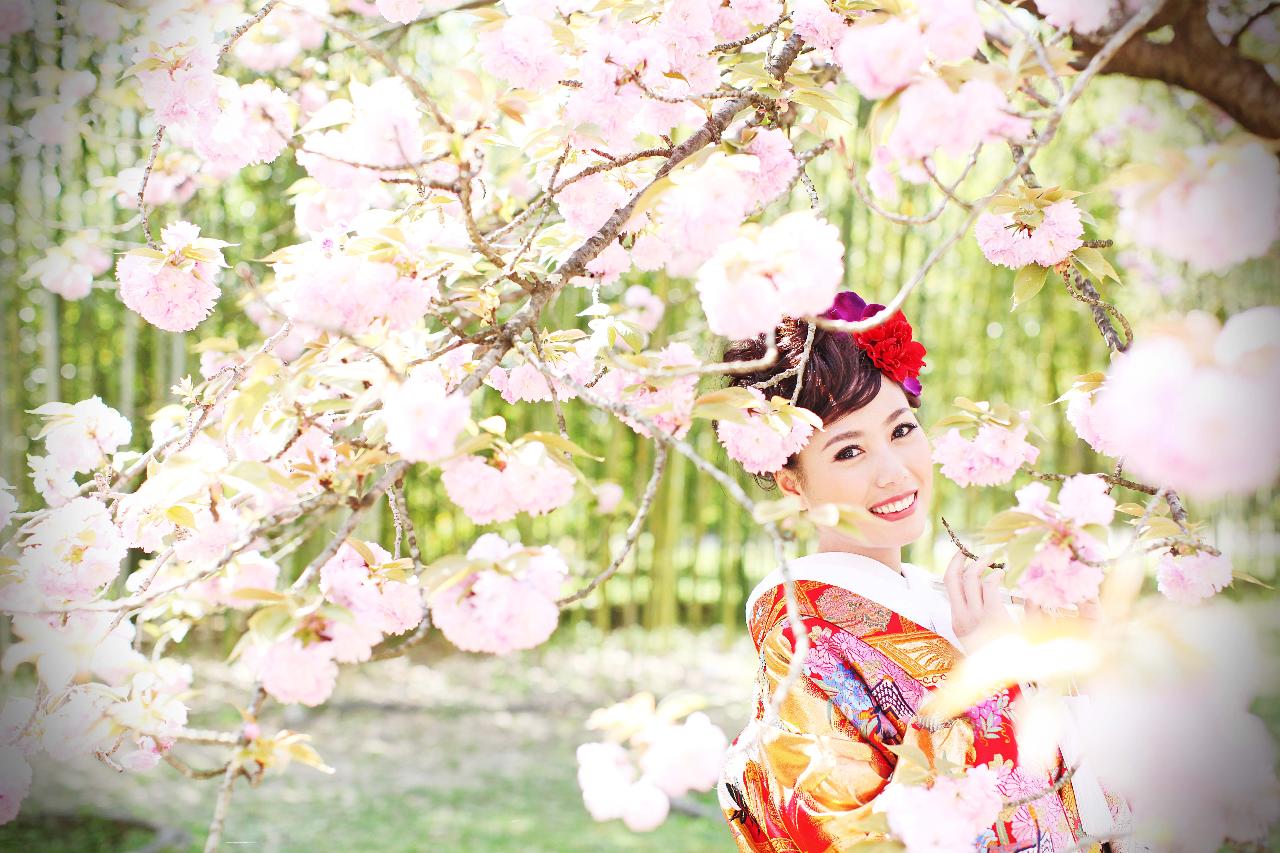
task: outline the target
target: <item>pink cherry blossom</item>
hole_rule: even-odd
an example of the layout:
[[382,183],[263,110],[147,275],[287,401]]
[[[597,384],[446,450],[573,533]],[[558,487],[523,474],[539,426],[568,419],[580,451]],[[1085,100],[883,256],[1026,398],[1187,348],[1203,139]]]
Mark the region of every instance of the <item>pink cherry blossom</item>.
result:
[[468,552],[468,559],[487,560],[486,554],[510,552],[495,562],[499,565],[473,573],[462,581],[437,591],[431,597],[432,621],[452,643],[462,650],[501,654],[534,647],[545,641],[555,629],[559,613],[555,598],[568,571],[559,551],[549,546],[526,550],[517,543],[508,543],[496,534],[483,534]]
[[976,10],[974,0],[925,0],[920,5],[921,15],[924,22],[924,40],[930,52],[938,61],[946,63],[960,62],[973,57],[985,40],[985,33],[981,19]]
[[303,50],[313,50],[323,43],[326,31],[323,22],[309,15],[307,11],[323,13],[329,10],[328,0],[297,0],[289,6],[277,6],[268,16],[246,32],[235,43],[232,53],[239,62],[251,70],[262,73],[289,65]]
[[512,497],[520,511],[533,515],[542,515],[568,503],[572,499],[576,478],[571,470],[555,461],[545,445],[539,442],[529,442],[518,447],[505,457],[505,467],[503,471],[503,486]]
[[279,279],[279,296],[283,312],[292,319],[324,329],[336,330],[354,334],[365,331],[375,322],[385,322],[392,328],[405,328],[423,316],[436,292],[435,284],[402,275],[395,265],[337,252],[322,251],[316,247],[308,250],[301,258],[274,264]]
[[306,645],[291,635],[274,643],[250,646],[241,657],[244,662],[261,682],[267,693],[280,702],[286,704],[298,703],[313,707],[321,704],[329,698],[336,684],[338,669],[325,642],[314,642]]
[[1102,569],[1074,559],[1070,550],[1047,543],[1038,550],[1018,579],[1017,589],[1021,594],[1042,607],[1055,608],[1064,608],[1096,597],[1103,577]]
[[991,424],[982,424],[973,440],[966,440],[957,428],[949,429],[936,443],[933,453],[934,461],[941,465],[941,473],[961,486],[980,485],[987,486],[1005,484],[1022,465],[1032,463],[1038,458],[1039,450],[1026,441],[1028,429],[1024,422],[1010,429]]
[[22,568],[36,576],[44,594],[55,600],[84,601],[90,599],[117,576],[127,551],[125,540],[112,521],[110,512],[104,504],[90,497],[77,497],[39,517],[30,527],[24,545],[21,561]]
[[1100,430],[1095,405],[1097,390],[1087,393],[1073,390],[1069,395],[1066,416],[1078,436],[1097,452],[1110,456],[1119,456],[1119,449]]
[[[320,587],[326,598],[350,610],[354,616],[358,625],[372,629],[378,634],[399,634],[418,625],[425,611],[420,590],[416,584],[384,578],[373,573],[376,566],[370,566],[351,544],[344,543],[335,554],[321,569]],[[391,554],[373,542],[364,544],[380,564],[391,562]]]
[[515,517],[519,510],[514,498],[505,488],[505,481],[500,470],[488,464],[483,457],[469,455],[443,463],[441,479],[448,496],[476,525],[508,520]]
[[1114,362],[1095,404],[1098,423],[1136,478],[1208,500],[1231,494],[1247,494],[1272,484],[1280,470],[1280,432],[1271,428],[1280,412],[1280,395],[1274,366],[1277,348],[1260,340],[1254,348],[1256,361],[1240,358],[1226,365],[1205,354],[1212,352],[1217,320],[1194,311],[1180,324],[1181,335],[1148,334]]
[[1165,170],[1165,177],[1122,183],[1116,191],[1120,209],[1118,223],[1137,244],[1156,250],[1173,260],[1188,262],[1195,270],[1221,273],[1243,261],[1264,256],[1280,234],[1280,166],[1269,150],[1258,141],[1194,146],[1180,153]]
[[[555,201],[567,224],[577,232],[583,235],[594,234],[627,201],[628,195],[623,187],[604,172],[598,172],[570,183],[556,194]],[[557,181],[564,182],[563,176]]]
[[417,19],[421,13],[424,5],[422,0],[376,0],[376,6],[378,13],[393,23],[407,24]]
[[235,594],[241,590],[275,590],[279,578],[280,566],[254,549],[240,553],[216,578],[211,580],[213,587],[211,597],[223,604],[238,609],[257,607],[258,603],[253,599]]
[[621,818],[637,775],[626,751],[620,744],[611,742],[581,744],[576,751],[578,764],[577,779],[583,795],[584,804],[594,821],[604,821]]
[[981,79],[969,80],[954,90],[941,78],[929,77],[912,83],[899,95],[897,120],[885,144],[893,159],[907,167],[901,176],[916,183],[928,181],[928,174],[917,165],[924,159],[939,151],[957,157],[966,156],[983,142],[1025,138],[1030,129],[1029,120],[1014,116],[1005,93],[991,81]]
[[386,397],[382,414],[387,426],[387,440],[392,451],[413,462],[434,462],[452,453],[458,436],[470,418],[471,407],[468,398],[458,395],[451,395],[446,392],[442,377],[420,367],[405,382]]
[[1108,526],[1113,520],[1116,502],[1107,492],[1107,482],[1097,475],[1078,474],[1067,478],[1059,490],[1058,501],[1062,514],[1076,525],[1083,526],[1095,524]]
[[193,329],[209,315],[220,294],[216,278],[216,268],[226,266],[219,247],[225,244],[220,241],[206,241],[209,260],[195,260],[188,253],[201,250],[198,226],[180,221],[167,226],[162,233],[163,260],[133,253],[123,255],[117,264],[116,272],[121,297],[126,305],[152,324],[167,331],[181,332]]
[[1233,566],[1231,560],[1224,555],[1214,555],[1204,550],[1193,554],[1176,557],[1168,553],[1163,554],[1158,561],[1156,575],[1159,591],[1172,601],[1182,604],[1195,604],[1214,595],[1230,584],[1233,578]]
[[547,23],[535,17],[524,15],[516,15],[506,19],[499,27],[481,30],[477,42],[482,64],[485,70],[515,86],[533,90],[550,88],[565,75],[565,66],[560,47]]
[[262,79],[241,87],[229,78],[219,78],[221,109],[217,121],[195,136],[195,149],[212,167],[216,177],[225,178],[247,165],[271,162],[283,151],[293,133],[293,121],[289,108],[289,98],[284,92]]
[[31,411],[44,419],[46,425],[42,431],[51,464],[67,471],[85,473],[99,467],[121,446],[129,443],[132,433],[130,422],[98,397],[94,396],[73,404],[57,402],[45,404]]
[[706,791],[715,786],[725,760],[728,743],[725,733],[700,711],[689,715],[681,725],[661,724],[644,733],[645,749],[640,761],[643,778],[651,782],[669,797],[683,796],[690,791]]
[[990,263],[1017,269],[1032,263],[1050,267],[1064,260],[1083,243],[1083,227],[1080,211],[1073,201],[1068,199],[1056,202],[1043,209],[1043,221],[1033,228],[1016,223],[1013,214],[982,213],[975,225],[975,235],[984,254]]
[[115,738],[112,725],[106,714],[113,700],[98,689],[82,686],[68,691],[66,700],[43,718],[42,745],[54,760],[64,762],[79,760],[99,750],[111,750]]
[[114,614],[104,611],[80,611],[68,612],[64,622],[61,615],[41,616],[12,613],[12,629],[19,640],[6,648],[0,668],[9,673],[21,663],[33,663],[41,681],[52,690],[60,690],[70,685],[78,674],[87,673],[110,686],[123,684],[146,665],[147,658],[132,648],[136,628],[128,619],[113,627]]
[[753,337],[775,327],[784,315],[818,314],[830,305],[844,276],[843,247],[837,227],[806,210],[786,214],[765,228],[745,227],[741,237],[722,245],[698,271],[696,285],[711,332],[733,338]]
[[597,501],[597,510],[602,514],[608,514],[617,509],[624,495],[624,490],[620,485],[611,481],[606,481],[595,485],[595,494]]
[[1062,30],[1071,30],[1084,35],[1096,32],[1108,24],[1116,4],[1116,0],[1042,0],[1037,7],[1046,20],[1055,27]]
[[656,786],[642,778],[630,788],[626,796],[621,817],[627,828],[634,832],[647,832],[655,830],[665,821],[670,809],[670,799]]
[[[719,421],[716,428],[718,438],[730,457],[742,464],[745,470],[753,474],[767,474],[781,469],[788,458],[799,451],[807,444],[814,429],[813,424],[798,420],[789,424],[789,428],[785,433],[781,432],[756,411],[748,412],[748,422],[744,424],[728,420]],[[756,389],[748,389],[759,401],[762,406],[765,402],[764,394]]]
[[651,246],[646,250],[652,253],[661,252],[667,273],[676,276],[691,276],[721,245],[737,236],[739,227],[752,208],[755,191],[754,178],[759,168],[758,158],[748,155],[727,155],[716,151],[698,169],[678,170],[671,176],[673,186],[659,199],[655,238],[665,243],[661,250]]
[[154,113],[156,121],[161,124],[184,126],[197,133],[217,119],[218,111],[216,70],[217,64],[217,46],[210,40],[192,40],[163,48],[159,54],[152,53],[147,49],[139,49],[134,58],[135,62],[154,59],[162,63],[162,67],[138,72],[143,100]]
[[759,205],[773,200],[787,189],[799,169],[799,163],[785,134],[778,128],[757,129],[755,135],[743,149],[756,157],[760,168],[753,178],[755,204]]
[[820,51],[830,52],[840,41],[848,26],[843,16],[834,11],[825,0],[798,0],[790,6],[793,19],[794,32],[802,37],[806,45],[812,45]]
[[937,776],[930,786],[898,783],[891,783],[878,797],[879,808],[886,812],[892,835],[903,843],[909,853],[966,853],[974,849],[974,840],[995,822],[1003,805],[996,771],[986,765],[967,769],[962,777]]
[[28,455],[27,459],[31,472],[32,485],[50,508],[63,505],[77,494],[79,488],[75,480],[75,470],[67,467],[51,457],[46,456]]
[[893,17],[881,24],[854,26],[848,29],[835,51],[836,59],[848,79],[863,96],[869,99],[884,98],[907,85],[926,61],[925,42],[917,26],[900,18]]
[[636,284],[628,287],[624,293],[622,302],[626,309],[621,316],[633,322],[647,332],[653,332],[658,326],[665,312],[665,303],[647,287],[641,284]]
[[730,7],[740,13],[748,23],[755,25],[762,25],[772,23],[782,14],[782,3],[778,0],[730,0]]
[[[634,408],[647,413],[647,417],[660,429],[676,437],[683,437],[690,429],[697,379],[696,375],[690,374],[669,378],[647,377],[622,369],[610,369],[597,384],[594,389],[607,399],[625,403]],[[657,353],[655,367],[691,366],[699,363],[691,347],[684,342],[674,342]],[[619,418],[639,434],[648,437],[648,428],[626,415],[618,414]]]

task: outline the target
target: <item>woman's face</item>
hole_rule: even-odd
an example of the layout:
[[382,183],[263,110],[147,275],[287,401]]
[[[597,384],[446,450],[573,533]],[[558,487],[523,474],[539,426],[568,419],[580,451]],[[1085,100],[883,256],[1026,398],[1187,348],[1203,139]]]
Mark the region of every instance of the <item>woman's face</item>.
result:
[[[906,545],[922,536],[931,501],[933,472],[930,444],[907,401],[905,393],[897,383],[885,379],[876,397],[869,404],[826,425],[822,431],[816,431],[798,457],[799,478],[791,468],[776,472],[775,479],[785,493],[798,495],[806,508],[825,503],[851,504],[869,511],[872,518],[856,521],[861,535],[849,541],[870,548],[892,548]],[[885,512],[888,507],[898,508],[896,512]]]

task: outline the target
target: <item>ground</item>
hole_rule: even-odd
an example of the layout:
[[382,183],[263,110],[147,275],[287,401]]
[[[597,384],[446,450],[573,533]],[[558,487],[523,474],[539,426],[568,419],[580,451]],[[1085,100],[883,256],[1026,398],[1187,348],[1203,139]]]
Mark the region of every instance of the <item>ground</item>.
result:
[[[709,716],[733,738],[749,715],[754,657],[745,636],[727,639],[720,633],[652,635],[628,631],[602,636],[584,629],[562,632],[549,647],[503,658],[449,652],[445,645],[423,645],[412,657],[346,668],[331,702],[317,709],[275,707],[264,717],[264,730],[283,727],[310,733],[323,759],[337,770],[332,776],[295,763],[282,773],[269,773],[256,789],[238,781],[224,837],[226,848],[256,851],[348,850],[389,851],[696,851],[734,851],[727,827],[717,818],[675,814],[655,833],[633,834],[618,821],[595,823],[584,809],[576,779],[576,745],[597,737],[583,725],[592,710],[647,689],[661,696],[681,689],[706,696]],[[36,783],[19,822],[0,829],[0,849],[135,850],[147,844],[147,832],[124,833],[109,825],[55,828],[35,816],[50,812],[134,817],[186,832],[185,844],[160,847],[164,850],[201,849],[219,782],[186,780],[165,763],[147,773],[118,775],[97,761],[76,769],[45,760],[35,766]],[[208,659],[197,664],[204,695],[190,704],[222,711],[191,720],[193,725],[229,728],[239,718],[230,703],[243,704],[249,690],[226,665]],[[202,747],[182,746],[178,753],[194,767],[212,767],[217,754]],[[713,792],[695,798],[709,812],[716,810]]]

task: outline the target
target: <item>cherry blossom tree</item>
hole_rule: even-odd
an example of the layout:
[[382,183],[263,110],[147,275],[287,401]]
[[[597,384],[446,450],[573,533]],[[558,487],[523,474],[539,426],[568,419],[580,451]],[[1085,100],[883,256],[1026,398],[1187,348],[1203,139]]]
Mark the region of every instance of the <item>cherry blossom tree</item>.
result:
[[[330,771],[305,733],[263,729],[265,703],[324,704],[342,668],[405,653],[435,629],[461,650],[502,655],[546,642],[561,616],[615,574],[643,529],[669,454],[681,455],[752,515],[786,571],[785,547],[820,524],[857,524],[855,510],[755,498],[688,440],[693,429],[713,429],[730,458],[755,474],[770,471],[807,442],[821,421],[768,388],[724,390],[716,381],[775,363],[774,325],[787,313],[822,328],[885,340],[955,246],[973,240],[1019,307],[1049,286],[1081,303],[1112,355],[1058,401],[1082,440],[1115,461],[1109,472],[1041,472],[1026,401],[959,400],[937,429],[941,473],[967,488],[1033,478],[981,534],[1020,595],[1045,607],[1069,607],[1103,594],[1110,618],[1094,630],[1063,619],[970,658],[930,709],[942,719],[974,703],[993,683],[1035,679],[1049,692],[1085,683],[1124,725],[1098,724],[1090,749],[1107,756],[1158,755],[1207,720],[1243,733],[1222,758],[1189,750],[1197,788],[1226,792],[1194,801],[1149,760],[1113,768],[1145,829],[1196,828],[1185,849],[1258,839],[1277,815],[1271,742],[1247,706],[1257,687],[1242,677],[1217,694],[1170,639],[1183,628],[1206,640],[1231,620],[1228,603],[1199,604],[1239,578],[1182,503],[1269,489],[1280,471],[1280,308],[1255,307],[1222,321],[1201,311],[1134,328],[1114,303],[1113,226],[1141,245],[1202,270],[1223,271],[1270,252],[1280,229],[1274,79],[1246,50],[1275,17],[1201,2],[735,2],[471,2],[452,8],[410,0],[175,3],[59,7],[57,23],[125,72],[106,109],[140,109],[149,129],[148,157],[119,176],[116,192],[135,208],[116,234],[133,242],[108,266],[97,234],[76,232],[29,273],[53,294],[76,300],[109,268],[124,310],[167,332],[198,331],[212,311],[241,311],[261,332],[252,345],[212,353],[133,447],[130,423],[97,398],[39,407],[43,453],[28,460],[42,506],[22,509],[0,481],[0,600],[15,638],[1,662],[6,673],[30,664],[37,687],[0,708],[0,821],[14,818],[31,783],[30,756],[93,757],[122,772],[146,772],[161,762],[220,786],[205,849],[217,848],[237,784],[297,762]],[[551,545],[481,534],[467,550],[426,564],[405,498],[406,477],[439,478],[436,492],[480,525],[555,512],[592,485],[576,463],[597,452],[567,430],[563,409],[572,404],[612,415],[655,445],[654,466],[620,549],[605,566],[577,565]],[[1229,116],[1205,144],[1128,167],[1106,187],[1063,187],[1032,165],[1102,73],[1161,79],[1201,94]],[[643,726],[597,720],[607,739],[579,751],[580,780],[591,816],[645,831],[665,819],[670,798],[709,787],[726,743],[702,715],[661,711],[649,699]],[[907,228],[940,227],[930,251],[876,312],[851,319],[826,312],[842,288],[847,248],[807,170],[826,160],[847,171],[860,204]],[[1005,807],[988,767],[961,776],[933,766],[887,795],[889,845],[919,851],[969,838]],[[300,175],[290,189],[295,239],[263,258],[244,257],[209,226],[180,217],[197,181],[215,188],[260,165]],[[187,725],[193,674],[179,648],[192,625],[232,609],[249,613],[232,655],[246,684],[240,728],[213,732]],[[67,72],[56,97],[24,105],[24,144],[69,150],[84,132],[78,105],[113,85]],[[628,286],[653,270],[691,280],[706,323],[680,339],[656,339],[656,304]],[[720,363],[689,342],[763,335],[767,350],[759,361]],[[559,429],[511,434],[494,396],[508,407],[551,404]],[[44,12],[26,0],[0,3],[0,45],[22,37]],[[391,542],[357,537],[360,519],[385,500],[396,522]],[[194,771],[180,759],[185,744],[219,745],[226,759],[214,772]],[[550,309],[572,287],[591,295],[579,322],[554,326]],[[279,555],[305,540],[316,554],[293,578],[283,573]],[[1080,198],[1113,191],[1119,214],[1099,225]],[[775,715],[805,660],[803,638],[771,708]],[[1234,628],[1223,656],[1253,659],[1249,638]],[[1086,648],[1064,667],[1053,650],[1066,637]],[[865,165],[845,141],[849,128],[873,153]],[[932,199],[925,213],[899,204],[908,190]],[[364,77],[326,56],[358,54]],[[1141,669],[1152,653],[1169,662],[1158,674]],[[398,49],[412,33],[425,33],[417,53]],[[139,566],[112,592],[131,552]]]

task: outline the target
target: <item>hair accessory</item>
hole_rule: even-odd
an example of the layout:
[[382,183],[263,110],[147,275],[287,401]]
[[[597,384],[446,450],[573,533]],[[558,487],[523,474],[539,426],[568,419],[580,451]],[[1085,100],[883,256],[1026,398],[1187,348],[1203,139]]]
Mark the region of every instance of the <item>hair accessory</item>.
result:
[[[923,345],[912,339],[913,329],[900,310],[896,311],[888,320],[865,332],[851,333],[854,343],[866,352],[874,363],[883,373],[902,385],[905,390],[917,396],[921,395],[922,387],[918,378],[920,370],[925,364],[923,358],[927,351]],[[879,304],[867,304],[855,291],[847,290],[837,294],[831,307],[818,316],[854,322],[870,318],[887,307]]]

